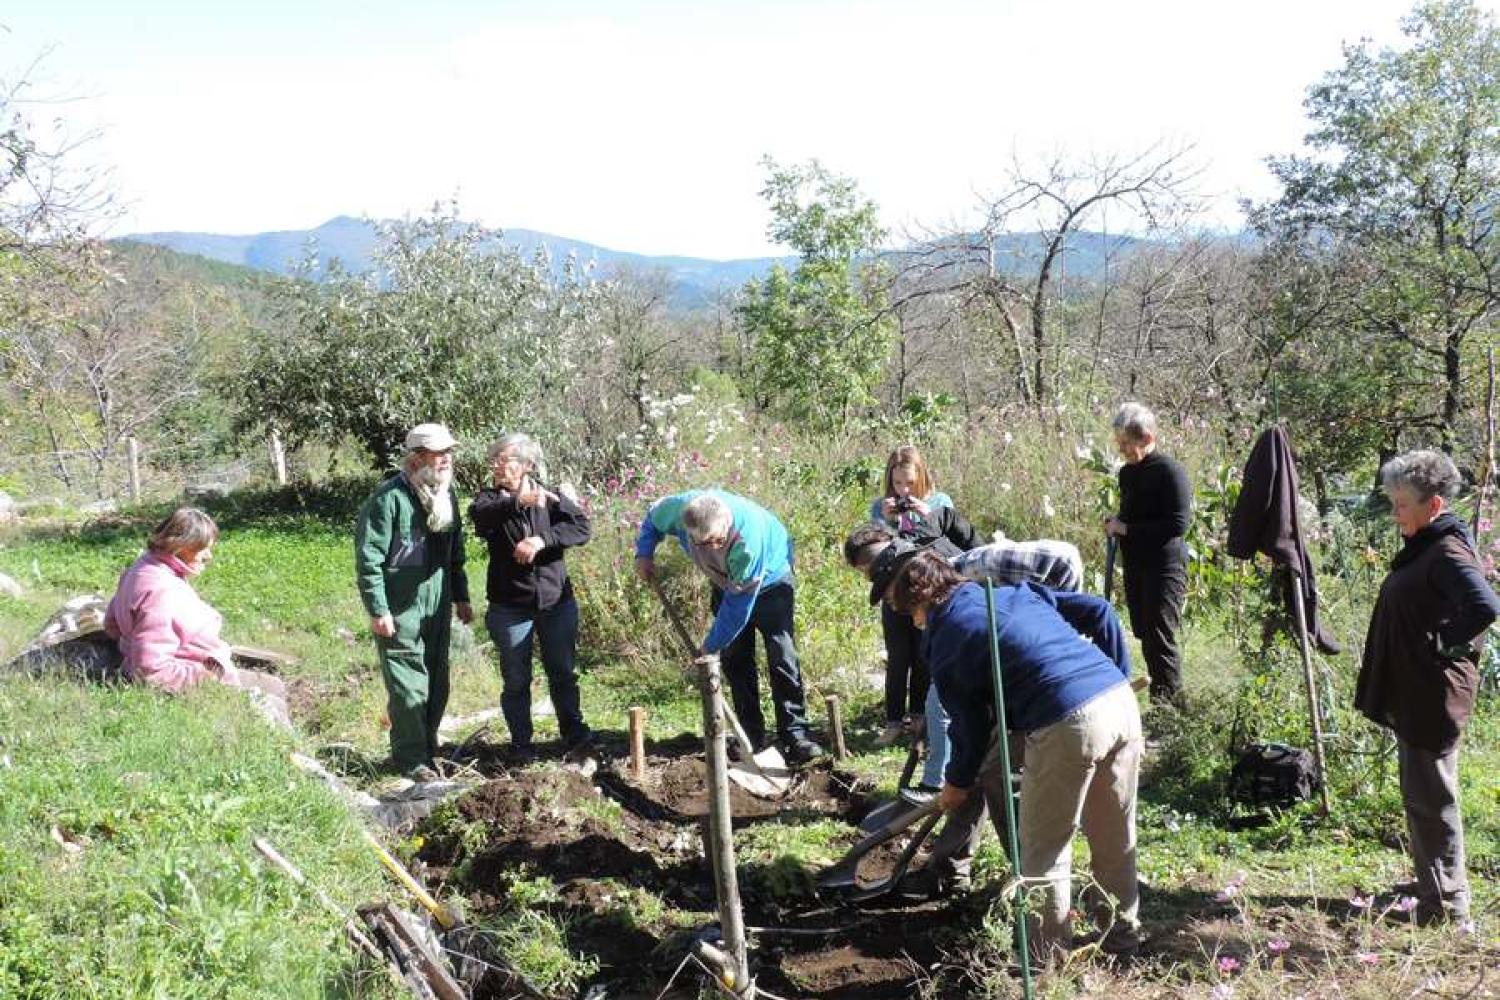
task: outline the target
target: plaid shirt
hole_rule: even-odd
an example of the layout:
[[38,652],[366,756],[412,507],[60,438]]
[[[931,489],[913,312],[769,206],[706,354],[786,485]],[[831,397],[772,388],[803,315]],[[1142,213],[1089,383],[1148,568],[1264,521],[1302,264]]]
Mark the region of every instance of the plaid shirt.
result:
[[1082,558],[1076,546],[1060,540],[1043,539],[1029,542],[1000,541],[978,547],[949,559],[951,565],[968,579],[981,583],[988,579],[999,585],[1033,582],[1054,590],[1073,592],[1081,590],[1083,578]]

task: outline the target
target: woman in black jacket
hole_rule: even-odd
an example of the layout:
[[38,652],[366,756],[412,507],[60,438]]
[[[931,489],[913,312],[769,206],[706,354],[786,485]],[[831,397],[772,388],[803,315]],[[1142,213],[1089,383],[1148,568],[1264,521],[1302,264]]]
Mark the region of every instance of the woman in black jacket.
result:
[[1446,454],[1417,450],[1386,463],[1380,475],[1405,545],[1394,558],[1372,614],[1354,704],[1365,716],[1395,733],[1402,795],[1416,880],[1395,890],[1416,900],[1412,918],[1423,924],[1468,918],[1470,897],[1459,798],[1458,761],[1461,732],[1473,709],[1478,683],[1477,664],[1484,632],[1500,613],[1500,604],[1487,582],[1468,529],[1448,510],[1460,484],[1458,471]]
[[501,437],[489,450],[493,486],[480,492],[470,507],[470,520],[476,534],[488,543],[486,627],[499,653],[502,678],[501,706],[515,751],[525,756],[533,752],[530,699],[533,635],[539,637],[543,664],[565,751],[574,749],[593,738],[582,717],[574,662],[578,629],[578,610],[564,561],[565,549],[586,544],[592,532],[588,516],[567,491],[551,492],[539,482],[544,458],[540,446],[527,434],[513,433]]
[[1122,552],[1126,601],[1133,633],[1140,641],[1150,680],[1150,697],[1154,703],[1176,703],[1182,691],[1181,658],[1176,636],[1185,599],[1187,558],[1184,537],[1191,521],[1192,491],[1183,465],[1157,450],[1157,425],[1154,413],[1139,403],[1124,403],[1112,422],[1117,447],[1125,463],[1119,470],[1120,512],[1105,521],[1105,535],[1117,537]]

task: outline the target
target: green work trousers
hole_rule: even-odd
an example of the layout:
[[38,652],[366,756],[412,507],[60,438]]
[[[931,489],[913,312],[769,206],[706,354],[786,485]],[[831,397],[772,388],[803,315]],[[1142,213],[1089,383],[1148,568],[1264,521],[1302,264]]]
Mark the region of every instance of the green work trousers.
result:
[[413,607],[396,618],[396,635],[390,638],[377,638],[382,674],[388,694],[387,710],[390,721],[391,761],[397,770],[405,772],[419,765],[429,764],[438,741],[438,728],[444,714],[449,695],[449,650],[452,610],[450,601],[442,601],[433,614],[421,615]]

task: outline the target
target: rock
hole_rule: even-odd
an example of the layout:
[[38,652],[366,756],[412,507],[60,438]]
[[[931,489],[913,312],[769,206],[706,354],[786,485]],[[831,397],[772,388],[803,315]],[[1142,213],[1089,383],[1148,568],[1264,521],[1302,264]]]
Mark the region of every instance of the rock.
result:
[[17,581],[9,576],[4,574],[0,574],[0,593],[14,599],[19,599],[23,594],[23,589]]
[[100,499],[78,507],[81,513],[94,515],[113,514],[118,510],[118,503],[112,499]]

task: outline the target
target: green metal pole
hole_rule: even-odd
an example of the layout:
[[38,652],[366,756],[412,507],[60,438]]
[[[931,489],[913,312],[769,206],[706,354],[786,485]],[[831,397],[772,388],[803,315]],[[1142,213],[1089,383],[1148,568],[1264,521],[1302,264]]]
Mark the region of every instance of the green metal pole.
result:
[[1014,798],[1010,785],[1012,771],[1010,759],[1008,733],[995,611],[993,580],[986,579],[985,586],[987,615],[990,643],[990,654],[1000,755],[1005,784],[1004,809],[1009,853],[1015,878],[1015,893],[1016,933],[1023,979],[1023,994],[1026,1000],[1032,1000],[1034,990],[1030,966],[1025,890],[1021,880],[1021,865]]

